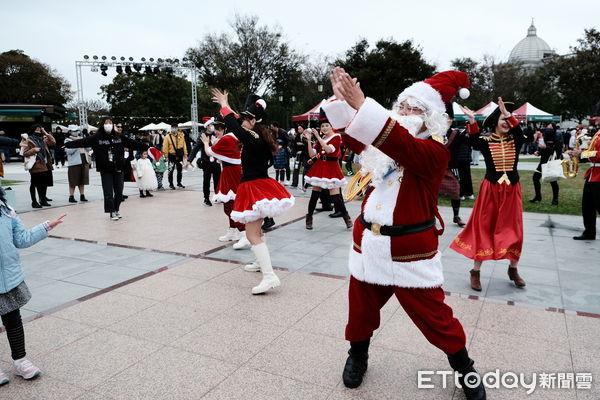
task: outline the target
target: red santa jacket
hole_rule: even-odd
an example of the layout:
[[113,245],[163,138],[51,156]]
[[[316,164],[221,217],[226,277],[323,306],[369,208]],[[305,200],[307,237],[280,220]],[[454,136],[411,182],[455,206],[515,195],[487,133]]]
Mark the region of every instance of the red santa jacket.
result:
[[595,134],[595,135],[590,144],[588,151],[596,151],[596,155],[589,157],[589,160],[592,165],[583,178],[589,179],[589,182],[600,182],[600,132]]
[[212,157],[230,164],[237,165],[241,165],[241,147],[240,142],[233,133],[227,133],[222,137],[212,146],[208,149],[207,154]]

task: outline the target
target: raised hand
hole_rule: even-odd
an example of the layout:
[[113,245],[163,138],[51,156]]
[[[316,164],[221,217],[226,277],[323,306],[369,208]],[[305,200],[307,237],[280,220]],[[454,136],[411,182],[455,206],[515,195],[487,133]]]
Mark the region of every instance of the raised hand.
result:
[[207,135],[204,133],[203,132],[200,136],[200,141],[201,139],[202,143],[207,144],[209,143],[209,139]]
[[506,118],[511,116],[511,113],[507,111],[505,104],[500,96],[499,98],[498,96],[498,106],[502,115],[502,116]]
[[461,110],[468,118],[470,123],[473,123],[475,120],[475,112],[467,107],[459,104],[459,106]]
[[54,228],[60,224],[63,223],[62,219],[68,214],[62,214],[62,215],[55,219],[56,220],[51,221],[48,223],[51,228]]
[[336,98],[340,100],[345,100],[343,96],[343,95],[339,89],[339,84],[340,76],[343,70],[343,69],[339,67],[335,67],[332,71],[330,75],[330,79],[332,87],[333,92]]
[[339,75],[339,79],[336,86],[340,93],[349,105],[353,108],[357,110],[361,107],[365,100],[365,96],[357,80],[357,78],[353,78],[340,67],[341,72]]
[[218,104],[222,107],[229,107],[228,102],[228,91],[226,90],[222,92],[218,89],[217,90],[216,88],[211,90],[212,97],[212,101]]

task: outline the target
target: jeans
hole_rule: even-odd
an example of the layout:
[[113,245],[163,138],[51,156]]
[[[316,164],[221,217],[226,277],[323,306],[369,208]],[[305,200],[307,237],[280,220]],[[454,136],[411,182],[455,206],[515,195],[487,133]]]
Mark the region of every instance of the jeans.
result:
[[117,171],[115,172],[100,172],[104,199],[104,209],[105,213],[118,212],[121,203],[123,199],[123,185],[124,179],[122,171]]

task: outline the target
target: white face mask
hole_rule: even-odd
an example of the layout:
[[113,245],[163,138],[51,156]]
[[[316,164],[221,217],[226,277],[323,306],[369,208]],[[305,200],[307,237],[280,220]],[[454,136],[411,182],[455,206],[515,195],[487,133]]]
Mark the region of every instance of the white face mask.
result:
[[113,128],[113,125],[111,124],[104,124],[104,131],[108,133],[112,132]]
[[71,135],[74,136],[79,136],[80,134],[80,132],[76,131],[71,132]]
[[172,128],[171,131],[172,133],[176,133],[178,130],[176,128]]

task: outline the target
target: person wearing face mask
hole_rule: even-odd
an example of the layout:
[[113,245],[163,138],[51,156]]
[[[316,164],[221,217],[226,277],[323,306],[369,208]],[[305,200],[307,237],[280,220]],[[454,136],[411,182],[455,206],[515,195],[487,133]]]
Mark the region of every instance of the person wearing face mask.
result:
[[[69,196],[69,203],[78,203],[74,196],[76,186],[79,190],[81,202],[87,202],[84,192],[85,185],[89,185],[89,166],[91,162],[90,155],[89,157],[90,148],[70,148],[66,150],[68,166]],[[76,125],[69,125],[68,130],[68,137],[63,141],[66,143],[81,139],[79,127]]]
[[[386,109],[370,98],[365,98],[359,83],[341,68],[337,67],[332,71],[331,78],[335,99],[323,106],[334,128],[344,130],[343,141],[352,151],[361,155],[363,169],[372,174],[372,184],[363,200],[361,216],[354,223],[353,242],[349,256],[349,268],[351,275],[349,286],[349,317],[345,336],[350,343],[349,353],[342,375],[344,385],[350,389],[360,386],[368,365],[370,337],[380,324],[380,310],[394,294],[402,307],[427,340],[446,354],[451,367],[459,373],[458,379],[468,400],[481,400],[486,398],[485,391],[466,349],[466,336],[462,326],[444,300],[442,263],[437,240],[443,232],[443,223],[437,209],[437,195],[449,161],[449,151],[443,144],[442,137],[449,127],[445,107],[458,92],[465,99],[468,95],[469,78],[465,73],[458,71],[444,71],[422,82],[417,82],[405,89],[399,96],[392,111]],[[442,229],[436,228],[436,219],[440,221]]]
[[183,162],[187,156],[187,147],[183,133],[178,128],[178,124],[172,124],[169,134],[164,138],[162,151],[168,162],[168,177],[170,189],[174,190],[176,189],[173,183],[173,174],[176,168],[177,170],[177,186],[181,188],[186,188],[182,183],[182,174]]
[[509,259],[508,277],[519,288],[527,285],[518,273],[517,265],[521,255],[523,240],[522,194],[517,167],[519,159],[520,149],[526,139],[516,117],[510,113],[514,110],[514,104],[498,99],[498,106],[484,121],[483,126],[492,130],[492,135],[488,137],[479,136],[479,128],[474,118],[474,112],[463,106],[463,111],[470,121],[467,127],[472,147],[482,152],[486,165],[486,173],[479,190],[479,194],[475,202],[471,216],[465,228],[451,243],[450,248],[473,260],[474,266],[470,273],[472,290],[481,291],[480,272],[483,261]]
[[[221,174],[221,165],[218,158],[210,154],[206,150],[205,144],[200,139],[187,158],[186,163],[186,167],[191,165],[198,152],[200,152],[200,157],[198,161],[198,166],[203,172],[203,184],[204,204],[207,206],[213,206],[210,197],[211,177],[212,179],[214,192],[216,195]],[[214,118],[204,117],[203,122],[204,133],[208,141],[210,146],[214,145],[223,134],[223,124],[221,120],[216,123]],[[218,125],[219,134],[215,134],[215,127]]]
[[135,150],[142,151],[147,150],[147,146],[119,134],[115,131],[113,122],[110,118],[106,118],[103,122],[95,134],[86,138],[71,141],[65,144],[66,149],[81,148],[91,148],[94,152],[96,163],[96,170],[100,171],[104,198],[104,211],[109,214],[111,220],[117,220],[121,218],[120,211],[120,205],[122,201],[123,187],[123,172],[125,163],[124,148],[126,147],[131,151]]
[[[22,153],[24,157],[36,157],[34,165],[29,171],[31,176],[30,193],[33,208],[42,208],[42,206],[51,206],[50,199],[46,196],[48,187],[53,185],[53,177],[52,173],[53,167],[53,163],[51,153],[49,147],[56,144],[54,137],[50,134],[39,124],[33,124],[29,130],[28,137],[24,139],[21,146],[23,150]],[[39,196],[39,203],[36,199],[36,189]]]

